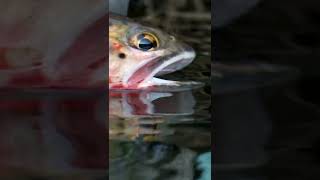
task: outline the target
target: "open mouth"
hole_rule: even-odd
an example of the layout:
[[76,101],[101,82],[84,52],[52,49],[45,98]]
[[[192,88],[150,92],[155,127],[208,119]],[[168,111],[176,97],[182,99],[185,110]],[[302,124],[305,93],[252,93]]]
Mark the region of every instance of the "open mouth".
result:
[[175,81],[163,80],[155,77],[163,74],[167,74],[181,69],[190,64],[195,57],[195,55],[194,51],[187,51],[182,53],[177,54],[173,54],[169,56],[156,58],[148,61],[141,65],[134,71],[124,83],[128,85],[129,87],[132,86],[136,86],[140,87],[145,86],[149,86],[155,84],[171,84]]

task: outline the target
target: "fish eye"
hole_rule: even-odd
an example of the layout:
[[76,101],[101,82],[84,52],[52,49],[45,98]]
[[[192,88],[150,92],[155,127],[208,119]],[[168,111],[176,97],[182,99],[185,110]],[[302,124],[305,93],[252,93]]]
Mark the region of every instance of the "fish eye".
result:
[[159,41],[157,37],[154,34],[145,32],[143,33],[141,33],[135,36],[133,40],[133,46],[138,49],[144,51],[149,51],[153,50],[159,46]]

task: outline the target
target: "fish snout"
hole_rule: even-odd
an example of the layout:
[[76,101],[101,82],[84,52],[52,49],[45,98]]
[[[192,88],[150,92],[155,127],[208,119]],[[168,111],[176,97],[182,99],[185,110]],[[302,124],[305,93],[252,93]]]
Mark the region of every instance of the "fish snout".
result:
[[192,63],[196,56],[196,54],[193,48],[190,46],[186,44],[181,44],[176,54],[167,60],[172,62],[167,64],[170,64],[157,73],[157,75],[161,75],[168,74],[173,72],[178,71],[184,68],[190,64]]

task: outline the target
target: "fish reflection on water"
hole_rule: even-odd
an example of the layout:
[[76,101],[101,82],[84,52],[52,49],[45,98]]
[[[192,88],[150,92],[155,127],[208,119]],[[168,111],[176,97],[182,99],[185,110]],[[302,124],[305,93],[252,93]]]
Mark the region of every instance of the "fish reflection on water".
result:
[[38,92],[31,93],[23,92],[7,92],[0,91],[0,179],[33,179],[37,178],[50,179],[58,179],[62,178],[71,179],[92,179],[106,176],[106,169],[108,164],[107,155],[107,144],[106,111],[107,107],[105,95],[87,95],[87,93],[75,95],[70,93],[50,92],[46,91],[42,93]]
[[211,138],[210,135],[210,129],[197,125],[196,121],[193,117],[195,109],[196,102],[191,90],[182,90],[180,91],[167,91],[163,92],[159,91],[110,91],[109,96],[109,179],[120,179],[124,180],[129,179],[149,180],[154,179],[182,179],[189,180],[194,179],[196,170],[195,168],[197,156],[203,151],[210,151]]

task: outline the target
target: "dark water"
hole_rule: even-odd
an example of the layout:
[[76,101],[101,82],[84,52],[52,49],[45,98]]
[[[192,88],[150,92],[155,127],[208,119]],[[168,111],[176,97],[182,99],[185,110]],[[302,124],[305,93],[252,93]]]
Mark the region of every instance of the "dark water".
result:
[[307,101],[300,97],[296,89],[301,74],[295,68],[284,66],[274,65],[251,61],[246,63],[216,63],[214,69],[216,76],[214,79],[215,86],[214,91],[215,109],[214,113],[216,121],[214,128],[216,132],[219,136],[215,137],[214,142],[216,145],[215,154],[215,177],[218,179],[255,179],[259,180],[270,179],[313,179],[312,175],[306,172],[314,173],[314,169],[308,169],[309,165],[313,165],[316,160],[316,155],[312,149],[316,144],[315,139],[317,134],[314,128],[317,123],[317,116],[318,108]]
[[0,179],[21,180],[46,179],[98,179],[107,177],[106,171],[108,164],[108,152],[106,119],[107,115],[107,96],[102,92],[80,92],[76,91],[32,90],[28,91],[24,89],[16,91],[7,91],[1,90],[0,95]]

